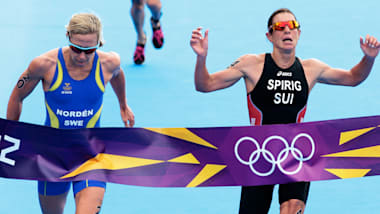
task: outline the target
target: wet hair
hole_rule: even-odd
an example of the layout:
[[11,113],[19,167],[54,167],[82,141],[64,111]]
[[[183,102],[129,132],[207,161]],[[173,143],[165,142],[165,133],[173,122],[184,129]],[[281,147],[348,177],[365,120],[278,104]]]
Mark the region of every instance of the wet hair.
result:
[[99,46],[102,46],[104,42],[103,40],[102,33],[102,25],[100,20],[99,17],[92,13],[77,13],[72,16],[68,24],[67,26],[66,24],[67,33],[69,37],[74,34],[89,34],[96,33],[98,40]]
[[269,29],[269,28],[273,23],[272,24],[273,20],[273,19],[277,14],[284,13],[288,13],[292,14],[295,18],[297,20],[293,12],[286,8],[281,8],[277,10],[272,13],[268,20],[267,27],[269,30],[270,35],[273,31],[273,29]]

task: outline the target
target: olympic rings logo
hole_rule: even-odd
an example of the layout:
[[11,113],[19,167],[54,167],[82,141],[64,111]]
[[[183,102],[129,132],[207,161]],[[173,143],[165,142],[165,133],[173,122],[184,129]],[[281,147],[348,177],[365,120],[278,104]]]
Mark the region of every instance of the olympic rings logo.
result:
[[[305,133],[300,133],[293,139],[290,146],[289,145],[286,139],[280,136],[272,136],[267,138],[263,143],[262,147],[261,149],[258,142],[254,138],[248,137],[243,137],[239,139],[235,145],[234,151],[235,155],[239,162],[250,167],[251,171],[255,174],[262,177],[271,175],[274,171],[276,167],[283,173],[288,175],[292,175],[298,173],[301,169],[304,162],[310,160],[313,156],[315,152],[315,146],[313,138],[309,135]],[[243,160],[240,156],[238,151],[240,144],[245,141],[249,141],[253,143],[256,148],[249,157],[249,160]],[[285,148],[280,151],[276,158],[270,151],[266,149],[267,145],[273,140],[280,140],[284,144]],[[311,146],[311,151],[309,155],[305,157],[301,150],[295,147],[295,145],[298,139],[302,138],[302,137],[307,139]],[[290,153],[295,159],[299,161],[298,167],[292,171],[288,171],[282,167],[282,163],[287,159]],[[262,155],[264,159],[272,165],[268,172],[260,172],[255,169],[254,165],[259,159]]]

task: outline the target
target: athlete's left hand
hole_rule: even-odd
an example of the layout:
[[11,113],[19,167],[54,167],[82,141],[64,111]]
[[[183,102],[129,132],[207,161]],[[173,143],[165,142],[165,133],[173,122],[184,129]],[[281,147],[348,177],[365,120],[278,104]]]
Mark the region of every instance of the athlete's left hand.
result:
[[374,58],[377,56],[380,50],[380,43],[375,37],[368,35],[367,35],[365,39],[365,42],[364,40],[361,36],[360,39],[360,46],[364,54],[369,57]]
[[121,110],[121,116],[124,123],[125,127],[133,127],[135,123],[135,120],[134,115],[132,111],[128,105],[127,105],[125,109],[126,110]]

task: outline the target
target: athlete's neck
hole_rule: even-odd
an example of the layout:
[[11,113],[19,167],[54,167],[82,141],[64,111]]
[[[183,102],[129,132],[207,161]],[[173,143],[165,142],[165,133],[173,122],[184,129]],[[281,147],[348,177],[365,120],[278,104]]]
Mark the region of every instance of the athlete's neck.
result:
[[280,51],[276,49],[274,49],[274,50],[271,54],[271,55],[277,66],[283,69],[290,68],[288,67],[292,66],[295,61],[295,51],[289,51],[291,52],[284,51]]
[[86,78],[89,74],[91,72],[93,63],[94,57],[93,57],[87,62],[83,64],[79,65],[73,60],[69,53],[64,51],[63,54],[64,59],[68,74],[70,75],[72,79],[78,80],[82,80]]

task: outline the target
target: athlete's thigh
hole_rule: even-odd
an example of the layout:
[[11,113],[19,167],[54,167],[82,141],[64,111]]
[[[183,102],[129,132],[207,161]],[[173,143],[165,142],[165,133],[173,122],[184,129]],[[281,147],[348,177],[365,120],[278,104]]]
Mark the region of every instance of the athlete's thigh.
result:
[[241,198],[240,203],[239,214],[246,214],[250,213],[261,214],[266,214],[269,210],[272,199],[273,189],[274,189],[274,185],[265,185],[263,186],[244,186],[242,187]]
[[105,189],[106,189],[106,182],[99,181],[93,180],[84,180],[80,181],[77,181],[73,182],[73,188],[74,198],[76,194],[82,190],[88,187],[99,187]]
[[306,203],[308,196],[310,186],[310,182],[294,182],[296,183],[281,184],[279,187],[279,203],[282,204],[282,203],[291,199],[297,199],[303,201],[306,205]]
[[70,188],[71,183],[69,182],[53,182],[39,181],[38,184],[39,200],[42,212],[44,213],[57,214],[62,214],[65,206],[66,202],[67,195]]
[[54,182],[42,181],[38,181],[38,191],[40,195],[45,196],[59,195],[64,193],[68,192],[70,188],[71,182]]
[[105,182],[90,180],[85,180],[83,181],[78,181],[73,183],[73,190],[75,197],[76,209],[76,213],[96,213],[96,214],[100,213],[101,208],[104,196],[106,186]]

